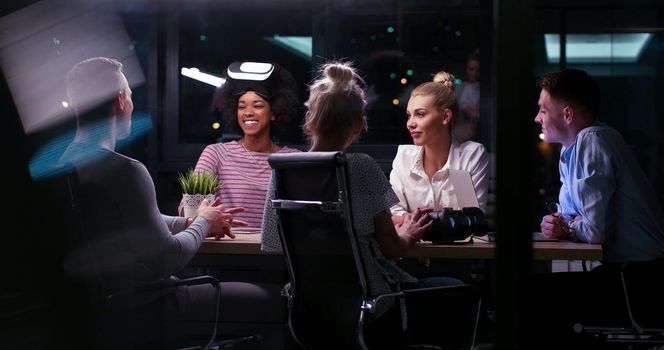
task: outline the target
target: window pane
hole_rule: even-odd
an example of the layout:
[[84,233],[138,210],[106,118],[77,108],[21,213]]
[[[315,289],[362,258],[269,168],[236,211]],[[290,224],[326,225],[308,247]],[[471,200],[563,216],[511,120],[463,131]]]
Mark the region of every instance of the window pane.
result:
[[[479,5],[475,2],[452,3],[411,1],[359,1],[350,6],[346,3],[285,1],[277,5],[267,3],[264,7],[237,4],[227,7],[217,3],[209,3],[204,6],[199,2],[186,5],[180,15],[179,69],[194,68],[219,78],[225,78],[224,70],[230,62],[241,60],[271,61],[282,65],[292,73],[299,84],[301,103],[307,98],[306,89],[318,65],[332,59],[352,60],[365,79],[368,105],[366,113],[369,121],[369,131],[359,140],[359,144],[391,144],[412,142],[406,128],[406,107],[410,93],[416,85],[431,80],[436,71],[445,70],[455,75],[459,83],[466,79],[466,58],[480,47]],[[180,75],[179,142],[190,143],[209,143],[239,136],[227,134],[222,116],[211,105],[215,82],[204,82]],[[301,105],[296,119],[278,139],[285,144],[304,144],[300,126],[305,108]]]

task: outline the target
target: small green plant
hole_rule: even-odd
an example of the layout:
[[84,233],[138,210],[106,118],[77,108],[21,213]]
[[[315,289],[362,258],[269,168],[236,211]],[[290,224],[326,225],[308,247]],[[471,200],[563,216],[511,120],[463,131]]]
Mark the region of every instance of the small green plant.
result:
[[216,175],[205,171],[195,172],[192,168],[184,173],[179,173],[179,178],[178,180],[182,187],[184,193],[193,195],[194,194],[201,194],[205,195],[210,194],[214,194],[218,184],[218,179]]

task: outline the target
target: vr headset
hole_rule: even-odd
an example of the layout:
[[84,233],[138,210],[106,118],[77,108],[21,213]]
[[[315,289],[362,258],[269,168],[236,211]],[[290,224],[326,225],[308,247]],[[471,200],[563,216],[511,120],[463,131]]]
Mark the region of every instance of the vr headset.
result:
[[232,93],[235,97],[241,95],[248,91],[253,91],[258,95],[265,99],[271,99],[273,94],[273,83],[272,74],[275,70],[275,66],[269,63],[253,62],[233,62],[228,66],[227,71],[228,79],[226,83],[232,87]]
[[467,207],[460,210],[454,210],[451,208],[445,208],[441,211],[430,212],[427,217],[433,222],[430,230],[424,235],[423,240],[432,241],[433,244],[458,244],[458,242],[464,242],[473,235],[482,236],[488,233],[488,223],[482,210],[476,207]]

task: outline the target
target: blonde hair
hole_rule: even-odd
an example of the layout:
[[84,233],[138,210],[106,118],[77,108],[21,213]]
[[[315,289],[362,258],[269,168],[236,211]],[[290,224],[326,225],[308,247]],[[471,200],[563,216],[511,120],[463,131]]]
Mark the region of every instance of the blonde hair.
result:
[[455,76],[447,72],[443,71],[440,71],[435,74],[433,78],[433,82],[440,83],[452,90],[454,89],[454,86]]
[[434,76],[432,82],[423,83],[418,86],[412,91],[411,96],[433,96],[433,103],[437,109],[441,112],[446,109],[450,109],[452,112],[452,119],[451,128],[453,128],[454,123],[458,110],[458,106],[456,96],[453,91],[454,87],[455,76],[445,71],[439,71]]
[[66,76],[66,89],[69,101],[74,109],[79,125],[96,122],[104,119],[108,119],[112,109],[112,101],[117,96],[120,91],[126,93],[127,86],[123,78],[123,65],[117,60],[104,57],[93,57],[80,62],[73,66],[68,72]]
[[303,126],[304,133],[310,138],[315,135],[341,135],[351,129],[355,122],[359,119],[364,119],[366,129],[366,122],[364,114],[366,103],[364,92],[361,87],[362,80],[350,63],[342,62],[332,62],[323,65],[319,71],[319,77],[309,87],[308,111]]

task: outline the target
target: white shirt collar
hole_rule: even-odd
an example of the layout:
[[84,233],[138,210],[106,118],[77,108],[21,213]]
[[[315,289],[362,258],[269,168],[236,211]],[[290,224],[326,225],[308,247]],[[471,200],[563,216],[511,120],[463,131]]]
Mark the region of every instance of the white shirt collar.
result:
[[[441,172],[447,172],[450,167],[450,164],[455,164],[460,157],[459,152],[459,146],[458,142],[453,140],[451,143],[447,161],[446,162],[441,169],[437,170],[434,176]],[[417,151],[414,160],[410,168],[411,173],[425,178],[427,177],[424,171],[423,166],[423,152],[424,148],[421,146],[417,146]]]

